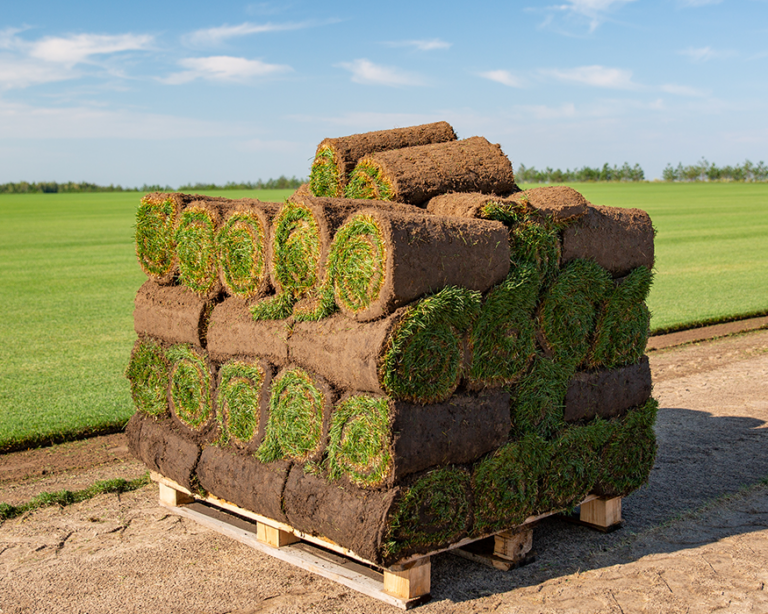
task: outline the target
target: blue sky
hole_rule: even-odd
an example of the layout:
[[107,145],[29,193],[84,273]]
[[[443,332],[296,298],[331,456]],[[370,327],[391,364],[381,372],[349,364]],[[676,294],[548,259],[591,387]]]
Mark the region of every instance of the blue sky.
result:
[[666,163],[694,163],[703,156],[721,165],[768,159],[768,0],[558,0],[543,2],[394,1],[372,4],[357,2],[144,2],[61,2],[29,0],[4,4],[0,21],[0,181],[82,180],[127,185],[243,181],[287,175],[307,176],[317,143],[328,137],[447,119],[461,138],[480,135],[500,144],[515,165],[565,167],[640,162],[649,178],[659,177]]

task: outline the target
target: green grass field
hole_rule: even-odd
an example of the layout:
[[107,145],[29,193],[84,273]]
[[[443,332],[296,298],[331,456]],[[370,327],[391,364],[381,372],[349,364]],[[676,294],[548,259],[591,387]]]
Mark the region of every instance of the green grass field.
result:
[[[133,296],[145,278],[136,262],[133,247],[133,219],[140,195],[133,193],[90,194],[0,195],[0,250],[1,258],[0,279],[4,316],[0,324],[0,450],[64,439],[91,432],[104,432],[123,424],[133,412],[127,381],[122,375],[135,337],[132,324]],[[651,293],[652,327],[657,329],[768,311],[768,185],[764,184],[583,184],[574,186],[596,204],[639,207],[650,212],[657,230],[657,278]],[[231,198],[249,196],[278,202],[292,192],[287,191],[218,193]]]

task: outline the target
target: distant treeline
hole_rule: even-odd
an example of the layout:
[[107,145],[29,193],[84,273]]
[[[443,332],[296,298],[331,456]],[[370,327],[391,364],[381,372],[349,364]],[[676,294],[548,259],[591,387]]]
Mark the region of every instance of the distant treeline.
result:
[[68,182],[64,183],[50,182],[24,182],[0,184],[0,194],[53,193],[121,192],[146,192],[161,191],[170,192],[174,191],[191,192],[222,190],[284,189],[296,189],[306,181],[295,177],[288,178],[281,176],[276,179],[260,180],[253,182],[229,182],[223,185],[198,183],[194,184],[183,185],[176,189],[170,186],[154,185],[144,185],[140,187],[124,187],[117,185],[102,186],[86,182]]
[[663,180],[671,182],[695,182],[718,181],[751,182],[768,182],[768,168],[762,160],[756,165],[747,159],[742,165],[719,167],[703,158],[698,164],[683,166],[680,162],[675,169],[669,163],[663,171]]
[[553,169],[549,167],[543,170],[539,170],[532,166],[527,167],[521,163],[518,167],[515,175],[518,183],[557,183],[576,182],[619,181],[645,181],[645,173],[638,163],[631,167],[625,162],[621,167],[604,164],[602,168],[585,166],[579,169],[569,170]]

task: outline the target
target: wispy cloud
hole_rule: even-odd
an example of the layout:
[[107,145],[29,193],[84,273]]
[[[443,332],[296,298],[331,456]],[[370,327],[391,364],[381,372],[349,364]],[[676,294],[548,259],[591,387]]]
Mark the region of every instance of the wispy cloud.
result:
[[351,62],[346,62],[338,64],[338,66],[347,70],[352,74],[352,81],[356,83],[374,85],[382,85],[394,87],[401,86],[423,85],[422,81],[417,75],[392,67],[375,64],[366,59],[357,59]]
[[723,0],[678,0],[679,4],[685,7],[689,7],[696,8],[709,5],[713,5],[720,4]]
[[386,45],[390,47],[411,47],[420,51],[428,51],[449,49],[453,44],[439,39],[430,39],[428,40],[416,40],[392,41],[384,43]]
[[76,64],[88,61],[92,56],[110,54],[127,51],[136,51],[149,49],[153,42],[153,37],[149,35],[136,35],[132,34],[114,35],[81,34],[68,37],[47,37],[31,44],[29,51],[30,56],[44,61],[72,66]]
[[66,80],[73,78],[76,74],[69,70],[63,70],[59,67],[42,62],[23,58],[10,58],[0,57],[0,89],[18,89],[40,84]]
[[187,58],[180,60],[179,64],[187,70],[171,74],[162,81],[169,84],[183,84],[199,79],[203,79],[219,81],[244,82],[255,78],[271,76],[292,71],[291,67],[286,65],[270,64],[257,60],[250,60],[245,58],[228,56],[211,56],[200,58]]
[[568,18],[587,23],[589,28],[590,33],[595,31],[601,24],[608,20],[611,14],[626,4],[636,1],[634,0],[568,0],[563,4],[550,6],[545,9],[550,14],[544,25],[549,25],[556,14],[563,15]]
[[688,86],[672,84],[665,84],[660,87],[661,91],[674,95],[692,97],[707,97],[711,92]]
[[524,87],[523,81],[519,78],[508,71],[504,70],[493,70],[479,73],[479,76],[497,82],[506,86],[519,88]]
[[617,89],[635,89],[640,87],[632,81],[632,71],[623,69],[605,67],[598,65],[585,66],[568,69],[541,69],[541,74],[554,78],[561,81],[579,83],[595,87]]
[[719,59],[737,56],[736,51],[730,50],[715,50],[709,46],[697,48],[691,47],[677,52],[680,54],[689,57],[694,62],[704,62],[715,59]]
[[228,25],[198,30],[183,37],[185,43],[196,46],[216,46],[229,39],[257,34],[298,30],[318,25],[313,22],[275,23],[270,22],[262,24],[246,22],[241,24],[232,26]]

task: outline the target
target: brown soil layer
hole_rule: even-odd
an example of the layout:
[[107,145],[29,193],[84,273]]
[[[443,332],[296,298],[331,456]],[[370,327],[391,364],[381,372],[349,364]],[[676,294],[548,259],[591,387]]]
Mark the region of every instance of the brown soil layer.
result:
[[433,467],[451,464],[467,464],[502,445],[509,435],[510,423],[509,394],[500,390],[490,390],[475,394],[455,394],[445,402],[423,406],[402,402],[393,402],[391,430],[394,434],[391,448],[394,468],[390,481],[390,485],[400,480],[405,476]]
[[628,409],[641,405],[651,396],[652,388],[651,372],[648,357],[644,356],[638,364],[610,370],[591,372],[579,372],[571,380],[565,398],[565,420],[569,422],[586,421],[598,415],[605,418],[615,417],[624,414]]
[[326,138],[318,145],[317,152],[329,147],[333,152],[339,175],[339,185],[342,190],[347,181],[348,176],[360,159],[369,154],[390,150],[423,145],[453,141],[457,138],[453,129],[445,120],[434,123],[402,128],[370,132],[335,138]]
[[247,356],[264,358],[277,365],[288,364],[288,345],[287,341],[292,320],[276,320],[254,321],[246,302],[232,296],[215,306],[210,319],[207,338],[207,349],[212,359],[219,362],[224,362],[236,356]]
[[203,450],[197,469],[200,486],[208,492],[243,508],[276,520],[287,521],[282,509],[282,493],[291,466],[289,462],[277,461],[264,465],[251,456],[236,455],[213,446],[208,446]]
[[386,349],[392,330],[402,317],[406,307],[385,318],[372,322],[360,323],[340,314],[315,322],[296,322],[288,342],[290,357],[292,361],[324,377],[341,389],[352,391],[355,390],[385,394],[379,380],[379,362]]
[[422,206],[433,197],[448,192],[477,192],[504,195],[519,189],[515,184],[512,166],[498,144],[492,144],[482,137],[473,137],[463,140],[382,152],[365,157],[360,161],[380,168],[383,176],[390,182],[393,191],[392,200]]
[[768,316],[758,317],[697,328],[664,334],[650,337],[647,346],[648,351],[665,349],[691,343],[705,341],[740,333],[768,328]]
[[349,486],[342,489],[338,485],[330,484],[324,479],[304,472],[302,466],[293,466],[285,486],[283,501],[285,514],[291,526],[305,533],[322,536],[335,542],[374,563],[381,563],[380,548],[386,528],[386,519],[399,492],[397,488],[385,491],[367,491]]
[[205,347],[206,341],[207,320],[212,304],[183,286],[160,286],[156,282],[149,280],[140,287],[135,298],[134,321],[134,328],[138,335],[147,335],[162,339],[172,344],[185,343]]
[[505,198],[476,192],[467,193],[453,192],[436,196],[429,201],[426,208],[428,212],[438,215],[477,218],[483,217],[483,208],[490,203],[507,204],[513,206],[521,213],[537,212],[557,223],[570,222],[586,214],[588,207],[586,199],[577,191],[565,186],[552,186],[519,191]]
[[[342,301],[337,302],[346,315],[360,321],[374,320],[387,315],[428,293],[453,285],[484,292],[503,280],[509,271],[510,259],[506,227],[499,222],[443,217],[371,209],[360,211],[359,216],[371,216],[382,233],[386,256],[386,262],[382,284],[378,294],[368,306],[355,312]],[[336,284],[344,283],[344,279],[337,279]]]
[[639,266],[654,267],[654,231],[649,214],[639,209],[627,209],[612,207],[590,206],[587,213],[563,232],[562,239],[561,267],[574,259],[586,259],[593,260],[609,271],[614,278],[623,277]]
[[180,433],[174,423],[168,419],[159,420],[136,413],[129,422],[125,431],[131,453],[151,469],[171,479],[189,489],[194,491],[193,479],[195,470],[201,451],[198,445]]

